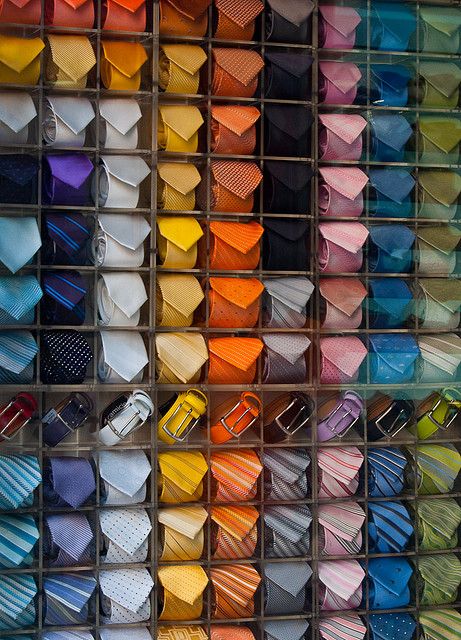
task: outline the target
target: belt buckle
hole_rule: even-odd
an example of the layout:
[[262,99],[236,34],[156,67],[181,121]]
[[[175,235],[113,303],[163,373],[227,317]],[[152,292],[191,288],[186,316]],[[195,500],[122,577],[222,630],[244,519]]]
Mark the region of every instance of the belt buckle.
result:
[[167,425],[172,421],[187,402],[187,397],[189,393],[202,399],[202,394],[190,388],[187,392],[186,397],[176,408],[172,415],[170,416],[162,427],[163,431],[171,438],[178,442],[183,442],[190,434],[200,422],[201,416],[195,418],[185,430],[181,433],[181,428],[186,422],[194,409],[191,406],[186,410],[186,414],[174,432],[168,429]]
[[226,419],[240,406],[245,404],[245,400],[241,398],[220,420],[220,422],[222,425],[231,436],[238,438],[250,428],[257,420],[260,414],[259,407],[258,410],[258,415],[253,418],[241,431],[235,432],[235,428],[238,424],[247,414],[252,412],[252,408],[248,406],[235,423],[233,427],[227,424]]
[[[303,403],[299,410],[292,420],[288,426],[284,426],[281,421],[282,417],[292,408],[298,403],[302,402],[300,397],[296,395],[289,404],[275,419],[276,424],[279,428],[290,436],[294,435],[297,431],[306,425],[309,421],[312,415],[312,411],[307,403]],[[309,412],[308,416],[301,421],[297,426],[294,426],[296,422],[302,415],[306,410]]]
[[[71,394],[65,399],[65,403],[59,411],[52,410],[41,420],[45,422],[50,422],[54,419],[58,419],[63,424],[67,430],[68,434],[72,433],[83,425],[87,420],[91,411],[93,404],[88,396],[77,392]],[[61,413],[72,403],[75,398],[79,401],[75,415],[77,416],[81,410],[86,406],[88,410],[81,420],[71,424],[62,417]]]
[[[359,416],[356,417],[345,430],[339,433],[335,429],[334,427],[329,424],[330,420],[344,407],[344,401],[341,401],[330,414],[325,422],[325,425],[330,431],[332,433],[340,439],[346,436],[359,420]],[[348,409],[343,412],[343,419],[352,414],[352,410]]]
[[[11,435],[7,435],[9,429],[16,421],[20,416],[24,414],[24,409],[20,406],[13,417],[4,425],[0,431],[0,441],[9,441],[16,436],[20,429],[24,427],[29,423],[32,418],[33,410],[30,417],[24,419],[14,430]],[[18,396],[14,396],[0,411],[0,418],[4,416],[6,412],[14,406]]]
[[[132,416],[124,422],[125,423],[118,428],[115,427],[113,423],[113,415],[112,419],[107,419],[106,423],[113,432],[119,439],[123,439],[140,428],[145,424],[146,420],[141,420],[136,427],[136,421],[138,421],[141,412],[133,403],[127,401],[124,407],[119,412],[123,411],[129,403],[134,412]],[[132,393],[128,398],[128,400],[133,397]],[[134,422],[133,427],[129,426]],[[139,393],[139,389],[135,391]],[[146,419],[152,414],[150,413]]]
[[[460,409],[455,402],[451,401],[447,401],[439,395],[439,398],[433,407],[426,414],[429,419],[437,428],[445,431],[451,426],[457,417],[459,413]],[[447,402],[448,407],[456,407],[457,409],[450,418],[442,423],[437,420],[434,416],[436,411],[442,402],[443,399]]]
[[404,409],[402,408],[399,413],[396,417],[388,430],[387,430],[380,424],[381,420],[385,418],[392,410],[396,405],[395,399],[389,406],[384,413],[383,413],[375,420],[375,424],[381,433],[385,436],[391,438],[395,437],[398,433],[408,426],[411,421],[411,417],[407,418],[398,428],[395,428],[401,416],[404,415]]

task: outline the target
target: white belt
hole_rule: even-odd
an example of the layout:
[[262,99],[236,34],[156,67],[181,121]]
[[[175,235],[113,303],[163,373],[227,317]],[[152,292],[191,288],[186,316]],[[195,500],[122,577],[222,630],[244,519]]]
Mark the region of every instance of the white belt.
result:
[[147,393],[137,388],[129,397],[124,407],[114,415],[109,416],[105,424],[98,434],[98,438],[101,443],[106,446],[112,446],[117,444],[142,426],[148,419],[153,414],[154,408],[153,402]]

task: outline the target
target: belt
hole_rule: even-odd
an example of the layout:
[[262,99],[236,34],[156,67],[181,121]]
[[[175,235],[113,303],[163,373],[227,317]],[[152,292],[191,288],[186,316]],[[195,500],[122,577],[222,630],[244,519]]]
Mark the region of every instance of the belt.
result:
[[458,416],[461,409],[461,392],[454,388],[444,388],[437,392],[434,392],[419,404],[416,410],[416,424],[411,427],[410,431],[421,439],[426,439],[430,437],[439,430],[445,431],[451,426]]
[[256,51],[232,48],[225,48],[213,47],[212,52],[213,59],[212,72],[211,91],[214,96],[236,96],[242,98],[249,98],[254,96],[258,86],[258,76],[264,65],[264,61]]
[[[265,229],[258,223],[253,220],[247,223],[239,222],[210,221],[209,226],[210,235],[209,270],[253,270],[258,267],[260,258],[260,240]],[[202,252],[202,258],[206,259],[206,252]]]
[[317,437],[318,441],[322,442],[330,440],[335,437],[342,438],[360,421],[361,414],[363,410],[363,401],[361,397],[353,391],[346,391],[339,395],[335,395],[325,401],[318,407],[317,418]]
[[185,392],[177,394],[165,403],[159,409],[159,414],[161,417],[158,423],[158,435],[159,439],[168,444],[174,444],[186,440],[192,431],[199,423],[201,418],[206,412],[208,401],[206,396],[199,389],[191,388]]
[[358,222],[323,222],[319,224],[319,253],[318,260],[321,271],[325,273],[354,273],[360,271],[363,261],[363,252],[362,248],[368,236],[368,231],[365,226]]
[[42,435],[44,443],[51,448],[55,446],[85,423],[90,415],[94,405],[89,396],[83,393],[72,393],[65,398],[56,406],[49,410],[42,419],[43,428]]
[[259,397],[250,392],[242,392],[240,397],[235,403],[235,397],[230,398],[218,406],[214,411],[211,417],[211,428],[210,433],[211,441],[216,444],[221,444],[226,442],[233,438],[239,438],[248,429],[256,423],[260,414],[262,409],[262,405]]
[[368,182],[368,177],[361,169],[354,167],[321,167],[319,171],[321,178],[319,186],[319,209],[320,215],[324,217],[335,216],[357,218],[362,214],[364,207],[364,201],[363,190]]
[[117,444],[140,428],[148,419],[152,414],[154,410],[154,406],[151,399],[147,393],[141,390],[134,390],[131,395],[122,394],[106,407],[102,413],[100,420],[102,427],[98,434],[99,441],[106,446],[111,446]]
[[265,408],[264,433],[264,441],[270,443],[275,443],[283,441],[291,437],[301,429],[307,427],[314,409],[314,405],[312,399],[304,393],[295,392],[284,394],[279,396]]
[[392,438],[412,422],[415,412],[414,402],[405,398],[395,398],[382,394],[377,394],[369,403],[367,411],[367,430],[368,440],[373,441],[379,440],[383,438]]
[[[264,210],[268,213],[279,213],[306,214],[310,209],[311,184],[313,173],[312,169],[309,165],[288,161],[266,160],[264,164],[264,188],[263,192],[264,202]],[[281,155],[279,152],[271,155]]]
[[21,392],[14,397],[5,405],[0,408],[0,442],[12,439],[22,427],[26,426],[37,409],[37,402],[33,396],[25,392]]
[[257,371],[257,360],[263,348],[263,342],[257,338],[235,337],[224,337],[222,338],[211,338],[208,343],[209,353],[209,361],[208,380],[209,384],[250,384],[254,382]]

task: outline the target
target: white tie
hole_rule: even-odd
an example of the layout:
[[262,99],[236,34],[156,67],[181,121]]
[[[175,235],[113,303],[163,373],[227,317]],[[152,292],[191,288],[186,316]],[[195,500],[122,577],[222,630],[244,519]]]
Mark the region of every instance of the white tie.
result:
[[138,142],[138,128],[137,124],[142,115],[137,101],[132,98],[109,98],[100,100],[100,105],[99,107],[101,119],[100,126],[100,143],[102,148],[125,149],[129,150],[137,148]]
[[22,92],[0,92],[0,144],[23,144],[27,143],[29,135],[29,123],[36,117],[37,113],[33,100],[29,94]]
[[141,563],[146,561],[148,550],[148,536],[152,528],[150,519],[145,509],[109,509],[100,511],[100,523],[102,532],[105,537],[107,550],[103,563]]
[[99,214],[98,219],[99,227],[95,234],[92,247],[94,259],[97,266],[116,267],[140,267],[144,260],[144,248],[143,243],[152,228],[142,216],[119,214]]
[[103,273],[98,281],[97,290],[97,299],[99,319],[99,324],[106,326],[138,326],[140,318],[140,308],[148,299],[144,283],[140,275],[136,273]]
[[43,126],[43,137],[46,144],[55,148],[72,146],[77,147],[81,147],[85,146],[86,128],[95,117],[95,113],[92,104],[87,98],[81,97],[59,96],[47,96],[46,101]]
[[[150,168],[142,158],[135,156],[102,156],[99,172],[95,172],[93,177],[92,192],[93,201],[99,203],[99,206],[109,208],[119,208],[132,209],[138,206],[141,182],[150,174]],[[99,175],[99,192],[96,193],[97,176]]]
[[[123,628],[105,628],[103,627],[99,629],[100,640],[127,640],[127,629]],[[130,627],[129,632],[129,640],[152,640],[152,637],[148,630],[144,627]]]
[[139,569],[119,569],[100,572],[100,587],[103,595],[101,602],[104,613],[103,619],[104,623],[124,623],[141,622],[149,619],[151,610],[149,596],[154,584],[148,569],[141,568]]
[[102,417],[103,426],[98,433],[98,438],[101,443],[106,446],[112,446],[117,444],[141,427],[153,413],[154,409],[153,403],[149,395],[142,390],[137,389],[129,396],[124,406],[118,410],[115,415],[110,415],[106,418]]
[[146,496],[146,481],[151,472],[151,466],[145,453],[140,450],[111,450],[107,451],[101,451],[94,456],[99,458],[99,473],[104,482],[106,497],[105,506],[117,506],[143,503]]
[[98,374],[101,381],[106,384],[124,382],[141,382],[143,377],[143,370],[149,361],[144,341],[140,333],[127,331],[101,331],[100,335],[102,344],[102,348],[99,355],[98,370]]

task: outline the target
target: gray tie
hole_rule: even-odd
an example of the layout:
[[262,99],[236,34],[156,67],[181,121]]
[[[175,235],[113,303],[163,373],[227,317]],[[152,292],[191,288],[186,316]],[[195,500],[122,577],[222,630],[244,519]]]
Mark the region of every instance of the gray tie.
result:
[[312,575],[312,570],[307,562],[280,562],[278,563],[267,563],[265,569],[265,582],[264,582],[266,601],[264,612],[266,616],[275,615],[288,615],[301,613],[305,610],[306,590],[306,586]]
[[309,455],[305,449],[295,449],[277,448],[275,449],[267,449],[263,454],[263,464],[268,473],[265,492],[269,500],[299,500],[306,498],[308,491],[307,470],[311,461]]
[[263,375],[263,382],[274,384],[278,383],[291,384],[297,384],[306,382],[307,378],[307,371],[305,354],[310,345],[310,341],[305,335],[299,334],[265,334],[262,339],[265,344]]
[[264,326],[272,328],[303,328],[306,322],[306,305],[314,290],[314,286],[309,279],[303,276],[295,277],[267,278],[263,280],[265,291],[263,300],[264,316]]
[[299,619],[297,620],[278,620],[266,621],[264,624],[264,640],[301,640],[306,637],[306,633],[309,628],[309,622],[305,619]]
[[308,554],[310,546],[310,535],[309,528],[312,521],[311,512],[307,506],[283,505],[268,506],[264,509],[264,518],[266,529],[266,557],[283,558],[304,556]]

